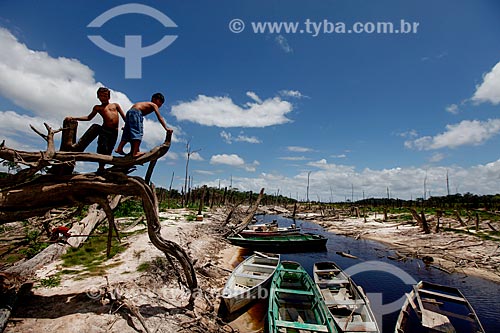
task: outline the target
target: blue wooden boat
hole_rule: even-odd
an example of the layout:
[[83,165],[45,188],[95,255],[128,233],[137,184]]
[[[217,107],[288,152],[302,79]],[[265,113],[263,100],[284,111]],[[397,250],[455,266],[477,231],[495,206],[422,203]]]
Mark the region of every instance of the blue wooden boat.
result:
[[282,261],[276,271],[271,282],[268,312],[268,332],[273,333],[277,332],[281,333],[298,332],[338,332],[333,318],[329,311],[314,282],[307,272],[303,268],[299,263],[291,261]]
[[300,233],[300,234],[269,236],[247,236],[239,235],[226,238],[231,244],[258,251],[264,251],[277,253],[294,252],[320,251],[326,249],[327,238],[321,235],[305,233]]

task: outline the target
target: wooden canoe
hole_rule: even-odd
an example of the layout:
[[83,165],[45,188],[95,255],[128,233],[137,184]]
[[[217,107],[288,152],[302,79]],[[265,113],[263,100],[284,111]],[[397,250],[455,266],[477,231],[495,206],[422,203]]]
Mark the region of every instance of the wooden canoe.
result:
[[254,300],[267,297],[268,293],[267,289],[271,281],[273,275],[280,261],[280,254],[255,253],[247,258],[235,268],[229,277],[222,292],[222,297],[229,312],[230,313],[240,309]]
[[268,313],[268,332],[272,333],[279,332],[338,332],[332,317],[312,279],[299,263],[290,261],[282,261],[278,267],[272,280],[270,289]]
[[395,333],[410,333],[417,332],[430,333],[445,332],[468,333],[483,333],[485,332],[472,306],[459,289],[453,287],[440,285],[428,282],[420,281],[414,286],[412,291],[407,295],[406,300],[403,305],[396,324]]
[[340,332],[380,332],[368,299],[361,288],[357,286],[353,280],[334,262],[329,261],[325,262],[316,262],[313,267],[313,275],[315,283],[323,298],[338,327]]
[[326,249],[327,238],[321,235],[304,233],[293,235],[265,236],[246,237],[239,235],[226,238],[231,244],[259,251],[265,251],[277,253],[294,252],[320,251]]

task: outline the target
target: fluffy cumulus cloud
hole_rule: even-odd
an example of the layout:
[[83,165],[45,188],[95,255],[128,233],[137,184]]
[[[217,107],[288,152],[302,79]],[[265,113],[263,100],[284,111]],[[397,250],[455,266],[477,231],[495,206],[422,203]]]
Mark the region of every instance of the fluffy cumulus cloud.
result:
[[406,147],[421,150],[429,150],[445,148],[454,148],[466,145],[480,145],[500,132],[500,119],[490,119],[486,121],[470,120],[465,120],[457,124],[447,125],[446,127],[446,131],[435,136],[426,136],[404,142]]
[[489,102],[496,105],[500,103],[500,62],[494,66],[490,72],[486,73],[483,77],[483,82],[476,87],[476,91],[471,99],[476,102]]
[[259,162],[255,161],[252,163],[246,163],[244,159],[239,156],[235,154],[218,154],[212,156],[210,160],[210,164],[215,164],[226,165],[230,166],[244,169],[250,172],[255,172],[256,168],[259,164]]
[[[2,48],[0,55],[0,95],[9,100],[20,108],[19,110],[0,110],[0,132],[7,145],[20,149],[24,147],[32,149],[30,142],[39,149],[40,141],[27,125],[31,124],[43,131],[44,121],[55,128],[60,127],[65,116],[79,116],[89,114],[94,104],[99,103],[96,96],[97,89],[105,84],[96,82],[93,71],[78,60],[61,57],[53,57],[46,52],[33,50],[21,42],[8,30],[0,27],[0,44]],[[144,146],[150,148],[162,142],[165,138],[165,132],[155,119],[146,119],[145,124]],[[125,112],[129,109],[132,103],[124,93],[111,90],[111,101],[119,103]],[[87,129],[90,123],[82,122],[79,127],[81,132]],[[181,133],[180,129],[175,129],[173,141]],[[93,122],[101,122],[98,116]]]
[[182,102],[172,107],[172,114],[180,121],[188,121],[207,126],[215,126],[224,128],[235,127],[264,127],[283,124],[287,123],[291,121],[287,116],[293,109],[293,104],[278,97],[269,98],[262,101],[253,91],[246,94],[253,100],[242,106],[238,105],[229,97],[210,96],[200,95],[194,100],[187,102]]

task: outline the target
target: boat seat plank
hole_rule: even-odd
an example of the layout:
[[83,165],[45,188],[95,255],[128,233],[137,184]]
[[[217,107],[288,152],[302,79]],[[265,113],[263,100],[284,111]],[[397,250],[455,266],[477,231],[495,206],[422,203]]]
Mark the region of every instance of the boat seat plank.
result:
[[282,288],[275,288],[276,292],[287,293],[305,295],[309,295],[313,296],[314,295],[313,291],[298,290]]
[[274,265],[268,264],[270,265],[261,264],[247,263],[249,264],[244,264],[244,267],[250,267],[261,268],[265,268],[273,270],[276,268],[276,265],[272,266]]
[[348,299],[344,300],[332,300],[326,301],[325,299],[325,303],[329,306],[336,305],[355,305],[366,304],[364,303],[366,302],[361,299],[351,300],[353,299]]
[[450,295],[429,290],[423,289],[418,289],[418,292],[424,294],[437,296],[443,298],[448,299],[459,302],[466,303],[468,302],[463,298],[458,296],[456,296]]
[[329,332],[328,327],[324,325],[312,324],[308,323],[292,322],[288,321],[276,320],[274,325],[278,328],[282,327],[283,328],[289,328],[314,332]]
[[335,278],[331,279],[327,279],[320,277],[318,283],[326,285],[333,285],[348,284],[349,282],[348,280],[342,279],[337,279]]
[[234,276],[237,277],[255,278],[256,279],[264,280],[268,278],[268,276],[255,275],[251,274],[239,273],[234,273]]
[[339,327],[343,328],[345,327],[344,331],[353,332],[377,332],[377,325],[373,322],[349,322],[346,328],[346,322],[340,320],[338,321]]

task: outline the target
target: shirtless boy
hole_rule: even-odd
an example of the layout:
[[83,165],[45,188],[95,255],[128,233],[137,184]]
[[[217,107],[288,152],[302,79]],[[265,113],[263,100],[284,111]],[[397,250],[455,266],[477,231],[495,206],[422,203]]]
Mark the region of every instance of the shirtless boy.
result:
[[173,130],[167,127],[167,125],[164,119],[160,114],[159,109],[165,101],[164,96],[160,93],[155,93],[151,98],[151,102],[139,102],[134,104],[126,113],[125,126],[123,131],[121,140],[115,152],[119,154],[125,155],[123,148],[126,143],[130,142],[131,146],[130,155],[133,157],[138,157],[143,155],[145,153],[139,150],[143,135],[143,117],[153,112],[155,113],[158,120],[163,127],[168,132],[173,132]]
[[[71,120],[84,121],[91,121],[98,113],[102,118],[103,122],[99,134],[97,146],[97,153],[100,154],[111,155],[117,140],[119,123],[119,114],[125,122],[125,114],[118,103],[109,103],[110,97],[110,89],[101,86],[97,91],[97,97],[101,103],[100,105],[95,105],[89,115],[80,117],[67,117]],[[105,163],[100,162],[97,172],[103,172],[104,170]]]

